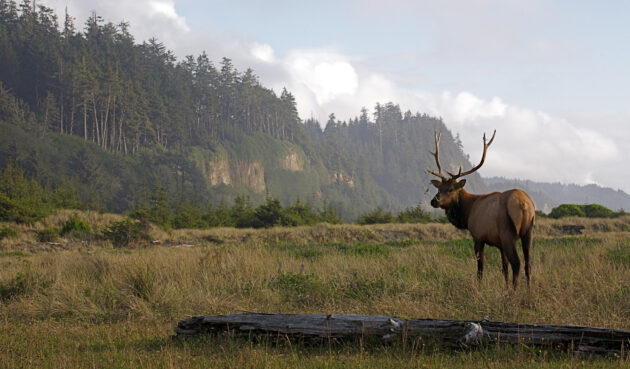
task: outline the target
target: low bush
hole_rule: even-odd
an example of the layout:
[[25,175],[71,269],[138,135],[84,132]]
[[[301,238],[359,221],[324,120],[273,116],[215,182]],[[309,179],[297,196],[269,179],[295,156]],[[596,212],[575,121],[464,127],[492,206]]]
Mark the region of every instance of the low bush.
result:
[[110,241],[117,247],[124,247],[134,242],[145,241],[150,241],[151,239],[148,233],[149,229],[149,225],[147,221],[128,218],[124,219],[124,220],[114,223],[103,232],[103,236]]
[[32,224],[44,218],[52,213],[52,208],[47,198],[49,194],[33,179],[30,180],[26,178],[22,169],[16,163],[8,163],[5,169],[0,174],[0,221],[13,221],[19,223],[23,223]]
[[580,217],[585,217],[585,213],[583,209],[580,205],[570,204],[561,204],[560,206],[553,208],[548,217],[556,219],[563,217],[575,216]]
[[606,218],[613,217],[615,213],[610,209],[601,205],[597,204],[589,204],[587,205],[582,205],[584,212],[586,217],[591,218]]
[[562,204],[557,207],[553,208],[548,217],[556,219],[571,216],[593,218],[609,218],[624,214],[623,211],[616,213],[604,206],[597,204],[588,204],[584,205],[570,204]]
[[18,233],[16,229],[12,227],[5,227],[0,229],[0,240],[7,238],[16,238],[18,237]]
[[82,219],[75,213],[65,222],[61,230],[60,234],[63,236],[70,235],[77,236],[82,237],[80,236],[90,235],[92,232],[91,228],[86,221]]
[[394,219],[393,215],[392,215],[391,211],[387,211],[380,207],[377,207],[376,209],[366,213],[362,215],[358,218],[357,223],[361,225],[374,224],[378,224],[393,223]]
[[59,229],[55,228],[46,228],[42,230],[41,230],[36,233],[36,237],[39,242],[53,242],[57,241],[60,235],[60,233]]
[[417,206],[408,208],[398,213],[396,217],[396,223],[429,223],[432,219],[430,215],[422,209],[421,205],[418,204]]

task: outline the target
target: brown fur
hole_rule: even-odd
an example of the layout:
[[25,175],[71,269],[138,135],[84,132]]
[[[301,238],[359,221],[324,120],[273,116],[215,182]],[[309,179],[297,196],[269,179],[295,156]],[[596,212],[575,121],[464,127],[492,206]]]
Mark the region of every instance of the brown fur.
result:
[[[508,284],[508,263],[512,266],[514,289],[517,285],[520,268],[520,261],[516,249],[517,240],[521,239],[522,246],[525,262],[525,275],[529,286],[531,275],[531,269],[530,248],[532,243],[533,229],[535,217],[535,208],[532,200],[525,192],[515,189],[503,192],[497,192],[481,195],[473,195],[463,189],[464,179],[459,182],[453,180],[449,180],[441,183],[437,180],[439,192],[431,203],[435,207],[443,208],[447,213],[454,214],[464,227],[459,227],[468,229],[474,241],[476,255],[478,263],[478,278],[482,279],[484,260],[484,248],[485,244],[497,247],[501,251],[504,277]],[[459,226],[453,220],[449,218],[455,226]]]

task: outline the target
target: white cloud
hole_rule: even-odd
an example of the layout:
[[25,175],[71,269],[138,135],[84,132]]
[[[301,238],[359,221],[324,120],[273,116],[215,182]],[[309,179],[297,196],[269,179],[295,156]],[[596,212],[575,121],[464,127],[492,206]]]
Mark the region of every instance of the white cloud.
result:
[[620,141],[595,130],[573,124],[567,119],[536,110],[509,104],[498,97],[483,99],[470,92],[464,91],[458,93],[446,92],[437,94],[416,89],[403,89],[385,75],[363,69],[360,62],[354,62],[348,57],[334,53],[318,50],[302,50],[291,53],[286,59],[278,61],[278,65],[287,70],[290,79],[284,83],[296,96],[301,117],[315,116],[323,123],[329,113],[335,113],[338,119],[347,119],[358,115],[362,106],[372,108],[376,102],[394,102],[400,104],[402,109],[423,112],[443,118],[446,125],[454,133],[459,133],[466,152],[470,154],[472,163],[480,159],[483,134],[491,135],[493,130],[497,129],[497,137],[491,147],[486,162],[480,172],[486,176],[499,176],[556,182],[587,184],[592,183],[605,183],[610,186],[623,187],[622,183],[612,183],[604,177],[612,163],[623,161],[626,154],[619,149]]
[[470,155],[473,162],[480,159],[482,147],[482,136],[484,132],[490,135],[493,130],[497,129],[497,136],[488,154],[488,159],[480,172],[487,176],[499,176],[547,181],[571,182],[585,184],[604,181],[600,179],[601,169],[623,159],[616,141],[599,132],[572,124],[564,118],[552,116],[543,112],[506,104],[496,97],[487,102],[465,91],[455,96],[446,93],[439,96],[432,109],[443,117],[446,124],[452,131],[460,133],[465,149]]
[[185,18],[177,13],[174,0],[99,0],[93,1],[71,0],[45,0],[45,5],[55,9],[63,21],[63,15],[66,8],[71,16],[76,18],[76,28],[81,30],[86,19],[94,12],[106,21],[116,24],[122,21],[130,22],[130,30],[139,43],[155,36],[160,42],[164,42],[167,47],[171,48],[181,43],[190,31]]
[[291,77],[293,83],[302,85],[311,91],[320,106],[344,95],[351,96],[356,93],[358,85],[358,76],[352,64],[344,57],[331,51],[323,50],[297,50],[290,53],[288,57],[282,62]]
[[251,54],[257,59],[266,63],[270,63],[275,61],[274,52],[273,48],[267,44],[262,44],[254,43],[251,48]]
[[175,7],[174,1],[150,1],[148,5],[149,5],[151,11],[149,12],[151,18],[155,18],[164,17],[170,21],[172,21],[182,30],[186,31],[190,31],[190,29],[187,25],[184,17],[177,14]]

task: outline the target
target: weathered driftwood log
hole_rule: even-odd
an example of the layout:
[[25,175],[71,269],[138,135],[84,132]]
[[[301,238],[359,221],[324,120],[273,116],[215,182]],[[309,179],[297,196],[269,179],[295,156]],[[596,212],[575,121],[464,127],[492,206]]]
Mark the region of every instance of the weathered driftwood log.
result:
[[563,233],[571,235],[575,235],[582,234],[582,232],[585,228],[585,226],[581,225],[563,225],[557,226],[556,224],[556,228],[560,227],[559,228]]
[[236,335],[263,334],[311,340],[364,338],[373,337],[385,342],[397,339],[417,340],[457,347],[470,347],[491,343],[502,343],[544,346],[571,351],[576,354],[590,354],[614,356],[626,356],[630,345],[630,330],[622,330],[568,325],[564,326],[510,323],[485,320],[473,321],[426,319],[406,319],[377,315],[275,314],[245,313],[241,314],[210,316],[196,316],[181,320],[173,331],[180,337],[188,337],[203,333],[226,333]]

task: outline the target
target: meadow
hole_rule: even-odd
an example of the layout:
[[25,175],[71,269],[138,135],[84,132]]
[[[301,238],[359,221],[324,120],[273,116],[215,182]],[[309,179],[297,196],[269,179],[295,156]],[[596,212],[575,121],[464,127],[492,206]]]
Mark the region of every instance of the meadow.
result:
[[[487,264],[482,283],[476,281],[476,264],[469,235],[446,224],[329,225],[288,228],[254,229],[164,230],[152,226],[150,240],[119,248],[98,237],[87,235],[63,237],[53,242],[36,242],[37,232],[50,227],[60,227],[73,213],[62,211],[33,226],[0,223],[17,231],[17,235],[0,240],[0,368],[135,368],[139,367],[176,368],[227,367],[231,368],[322,367],[336,368],[355,367],[487,368],[524,367],[560,368],[587,367],[629,367],[628,359],[576,358],[567,353],[522,346],[500,346],[464,351],[432,347],[412,348],[398,342],[390,345],[351,342],[315,345],[257,337],[235,339],[207,336],[184,341],[171,338],[178,320],[192,315],[252,312],[380,314],[410,318],[489,319],[530,323],[571,324],[630,329],[630,216],[611,219],[562,218],[537,220],[533,250],[533,280],[529,290],[523,280],[516,291],[506,289],[501,271],[499,251],[487,246]],[[84,212],[79,214],[96,232],[121,219],[117,215]],[[582,235],[566,235],[565,225],[584,225]]]

